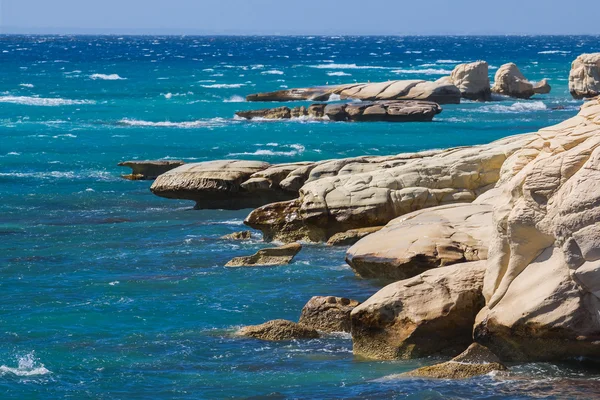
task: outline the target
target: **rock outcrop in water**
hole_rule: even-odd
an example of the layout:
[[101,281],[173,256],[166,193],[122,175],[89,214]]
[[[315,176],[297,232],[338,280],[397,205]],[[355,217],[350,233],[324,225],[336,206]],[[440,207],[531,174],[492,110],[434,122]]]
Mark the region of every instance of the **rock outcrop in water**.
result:
[[238,267],[261,266],[272,266],[289,264],[302,248],[301,244],[293,243],[274,248],[268,248],[262,249],[253,255],[250,256],[236,257],[229,261],[225,266],[228,267]]
[[131,161],[120,162],[118,165],[132,168],[132,174],[122,175],[123,179],[134,180],[154,180],[160,175],[184,164],[184,161],[174,160],[152,160],[140,161],[135,160]]
[[246,97],[246,101],[297,101],[301,100],[318,101],[327,101],[332,97],[342,99],[356,99],[365,101],[388,100],[421,100],[430,101],[440,104],[460,104],[461,93],[454,85],[443,82],[432,82],[421,80],[397,80],[392,81],[373,83],[358,83],[330,86],[322,86],[307,88],[297,88],[265,93],[251,94]]
[[311,339],[319,337],[319,333],[314,329],[308,327],[288,320],[279,319],[270,321],[263,324],[243,327],[238,331],[238,335],[262,340],[275,341],[280,341],[298,339]]
[[572,64],[569,76],[569,89],[571,94],[575,99],[590,98],[600,95],[600,53],[593,53],[591,54],[582,54],[575,59]]
[[460,90],[462,97],[470,100],[483,101],[487,101],[491,100],[491,95],[488,63],[484,61],[478,61],[472,63],[460,64],[456,66],[449,77],[442,78],[437,82],[446,82],[454,85]]
[[300,324],[323,332],[350,332],[351,326],[350,314],[354,308],[360,304],[358,301],[345,298],[330,296],[315,296],[303,307],[299,321]]
[[519,69],[514,63],[508,63],[501,66],[497,71],[495,75],[495,81],[491,90],[495,93],[512,97],[527,99],[536,94],[546,94],[550,92],[551,88],[546,79],[544,79],[536,84],[528,81]]
[[435,115],[442,111],[441,107],[436,103],[428,101],[383,101],[339,104],[314,103],[308,107],[300,106],[292,108],[284,107],[236,112],[236,116],[247,119],[272,119],[279,120],[283,119],[300,118],[322,119],[336,121],[369,122],[383,121],[388,122],[416,122],[431,121]]
[[355,354],[373,359],[390,359],[423,357],[442,352],[451,355],[457,355],[472,343],[472,328],[477,314],[485,304],[481,290],[485,271],[485,261],[471,262],[431,270],[415,277],[388,285],[353,310],[351,314],[352,326],[353,350]]

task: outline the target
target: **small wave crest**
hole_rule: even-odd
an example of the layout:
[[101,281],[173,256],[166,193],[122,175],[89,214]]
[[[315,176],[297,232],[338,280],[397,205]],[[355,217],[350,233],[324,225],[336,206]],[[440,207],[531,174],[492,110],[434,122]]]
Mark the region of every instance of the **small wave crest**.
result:
[[417,69],[413,70],[407,69],[403,69],[393,70],[392,72],[399,74],[413,74],[436,75],[440,75],[449,74],[453,72],[451,70],[443,69],[427,68],[425,69]]
[[531,102],[517,102],[511,105],[507,105],[497,104],[492,105],[484,106],[477,110],[481,112],[494,113],[519,113],[526,112],[543,111],[549,108],[541,101],[533,101]]
[[235,95],[227,99],[226,99],[222,101],[228,103],[230,102],[234,102],[232,103],[239,102],[244,102],[246,101],[244,97],[237,95]]
[[77,100],[58,98],[47,98],[28,96],[0,96],[0,103],[8,103],[24,105],[35,106],[57,106],[76,105],[95,104],[95,102],[90,100]]
[[211,84],[207,85],[201,85],[201,87],[208,88],[224,89],[233,88],[240,88],[246,85],[244,84]]
[[215,118],[181,122],[161,121],[156,122],[154,121],[150,121],[131,119],[126,118],[118,121],[119,125],[138,127],[155,127],[178,128],[196,128],[224,126],[227,122],[227,120],[223,118]]
[[322,69],[389,69],[389,68],[381,66],[359,66],[356,64],[342,64],[328,63],[326,64],[310,65],[309,67],[313,68]]
[[0,376],[8,374],[24,377],[45,375],[52,373],[46,368],[36,359],[34,352],[30,353],[18,358],[18,365],[16,368],[3,365],[0,366]]
[[352,75],[343,71],[337,71],[335,72],[328,72],[327,75],[330,76],[350,76]]
[[117,74],[97,74],[99,73],[90,75],[90,78],[94,80],[125,80],[126,78],[121,77]]
[[537,53],[539,54],[570,54],[571,52],[572,51],[554,50],[549,50],[545,51],[541,51]]
[[[259,149],[253,152],[230,153],[226,156],[247,156],[251,155],[262,156],[295,156],[301,154],[305,151],[305,146],[298,144],[292,144],[290,145],[282,145],[280,147],[292,149],[290,150],[279,150],[263,149]],[[273,143],[269,144],[272,147],[279,147],[280,145]]]
[[267,70],[269,71],[264,71],[260,73],[263,75],[283,75],[284,73],[283,71],[277,70]]

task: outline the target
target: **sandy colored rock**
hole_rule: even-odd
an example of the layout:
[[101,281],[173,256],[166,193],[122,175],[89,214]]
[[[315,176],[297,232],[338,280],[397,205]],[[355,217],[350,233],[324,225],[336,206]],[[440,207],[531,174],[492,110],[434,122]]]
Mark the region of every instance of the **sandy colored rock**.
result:
[[316,296],[311,298],[307,304],[303,307],[299,321],[300,324],[317,330],[330,333],[333,332],[350,332],[351,327],[350,314],[353,309],[360,304],[358,301],[345,298],[330,296]]
[[496,71],[494,84],[491,90],[495,93],[517,98],[528,99],[537,93],[541,94],[550,92],[550,86],[545,79],[536,85],[529,81],[525,77],[519,69],[514,63],[508,63],[503,65]]
[[343,232],[337,233],[327,240],[327,245],[334,246],[349,246],[354,244],[363,238],[382,229],[382,226],[375,226],[377,227],[372,227],[353,229]]
[[484,61],[479,61],[471,63],[457,65],[453,70],[449,78],[449,82],[454,85],[460,90],[462,97],[470,100],[487,101],[491,100],[491,95],[488,63]]
[[238,335],[262,340],[275,341],[279,341],[299,339],[310,339],[319,337],[319,333],[314,329],[308,327],[288,320],[279,319],[270,321],[263,324],[243,327],[238,331]]
[[160,175],[184,164],[184,162],[179,160],[149,160],[141,161],[136,160],[121,162],[118,165],[132,168],[132,174],[122,175],[123,179],[134,180],[154,180]]
[[492,232],[492,206],[487,204],[453,204],[425,209],[407,214],[392,221],[379,231],[362,239],[347,251],[346,260],[355,272],[363,278],[376,278],[392,280],[407,279],[430,269],[463,262],[483,260],[487,259],[487,250]]
[[475,340],[489,348],[503,360],[525,361],[536,360],[558,360],[577,357],[600,357],[600,197],[600,101],[596,99],[584,104],[578,115],[556,126],[543,129],[539,132],[539,152],[534,155],[524,149],[507,160],[501,179],[501,191],[493,213],[494,228],[490,243],[483,293],[486,299],[486,306],[478,315],[474,333]]
[[250,240],[251,238],[251,231],[246,230],[246,231],[233,232],[233,233],[222,236],[221,235],[221,239],[226,240]]
[[584,54],[580,55],[573,61],[569,76],[569,90],[571,94],[575,99],[590,98],[600,95],[600,53],[592,53],[590,54]]
[[276,108],[270,108],[255,110],[239,111],[235,113],[238,117],[248,119],[287,119],[291,118],[291,111],[289,107],[278,107]]
[[423,357],[442,352],[457,355],[472,343],[472,327],[478,312],[485,304],[481,291],[485,269],[485,262],[480,261],[450,266],[431,270],[415,277],[388,285],[353,310],[351,314],[352,326],[353,350],[356,355],[377,359],[402,359]]
[[323,86],[308,88],[297,88],[265,93],[251,94],[246,97],[247,101],[296,101],[300,100],[325,101],[334,96],[344,99],[358,99],[366,101],[383,100],[423,100],[435,102],[439,104],[459,104],[461,95],[460,91],[453,85],[446,82],[431,82],[420,80],[398,80],[385,82],[369,83],[359,83],[330,86]]
[[505,371],[507,368],[503,365],[495,354],[485,347],[474,342],[468,349],[450,361],[443,363],[421,368],[399,375],[409,377],[418,377],[440,379],[467,379],[473,377],[490,373],[496,371]]
[[267,248],[259,250],[258,252],[251,256],[239,257],[234,258],[225,265],[227,267],[237,267],[260,266],[269,266],[289,264],[300,251],[303,247],[298,243],[292,243],[280,247],[272,248]]

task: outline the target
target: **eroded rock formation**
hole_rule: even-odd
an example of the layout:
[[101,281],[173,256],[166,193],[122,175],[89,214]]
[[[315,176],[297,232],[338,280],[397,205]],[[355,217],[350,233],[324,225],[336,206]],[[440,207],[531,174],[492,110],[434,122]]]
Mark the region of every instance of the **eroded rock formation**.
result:
[[357,83],[341,85],[288,89],[274,92],[253,94],[247,96],[246,101],[296,101],[300,100],[319,101],[328,101],[332,95],[341,99],[357,99],[366,101],[385,100],[423,100],[435,102],[439,104],[456,104],[460,103],[461,92],[454,85],[443,82],[432,82],[420,80],[398,80],[374,83]]
[[571,94],[575,99],[590,98],[600,95],[600,53],[592,53],[590,54],[582,54],[575,59],[572,64],[569,76],[569,89]]
[[351,327],[350,314],[353,309],[360,304],[358,301],[345,298],[330,296],[315,296],[303,307],[299,321],[300,324],[317,330],[330,333],[333,332],[350,332]]
[[300,251],[303,247],[298,243],[293,243],[278,247],[261,249],[253,255],[249,256],[236,257],[229,261],[225,266],[230,267],[268,266],[281,265],[289,264]]
[[501,66],[497,71],[495,75],[495,81],[491,91],[495,93],[512,97],[527,99],[536,94],[546,94],[550,92],[550,86],[546,78],[535,84],[526,79],[518,67],[513,63],[508,63]]
[[148,160],[142,161],[135,160],[131,161],[120,162],[118,165],[132,168],[132,174],[122,175],[123,179],[134,180],[151,180],[155,179],[160,175],[184,164],[184,161],[174,160]]
[[491,95],[488,63],[484,61],[478,61],[472,63],[460,64],[456,66],[449,77],[442,78],[437,82],[447,82],[454,85],[460,90],[462,97],[470,100],[485,101],[491,100]]
[[238,335],[242,336],[251,337],[256,339],[272,341],[278,341],[298,339],[307,339],[318,338],[319,334],[316,330],[288,320],[279,319],[277,320],[273,320],[259,325],[247,326],[242,328],[238,331]]
[[354,244],[363,238],[382,229],[382,226],[377,226],[373,227],[353,229],[343,232],[337,233],[327,240],[327,245],[334,246],[349,246]]

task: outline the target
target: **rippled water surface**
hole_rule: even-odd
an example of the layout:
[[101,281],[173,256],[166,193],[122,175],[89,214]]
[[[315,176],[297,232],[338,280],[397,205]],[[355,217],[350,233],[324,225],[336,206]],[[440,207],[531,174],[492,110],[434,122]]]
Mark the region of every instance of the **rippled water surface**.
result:
[[[297,319],[302,306],[312,295],[338,295],[364,300],[379,289],[380,282],[357,279],[344,262],[344,250],[308,244],[291,265],[277,268],[227,269],[222,266],[233,256],[249,254],[264,246],[257,235],[247,243],[220,241],[219,236],[239,230],[248,211],[193,211],[190,203],[157,198],[148,191],[149,182],[122,181],[117,163],[124,160],[169,158],[189,161],[242,158],[281,162],[387,154],[481,143],[554,124],[575,114],[580,104],[568,96],[567,79],[571,61],[582,52],[600,51],[599,37],[137,37],[46,37],[0,36],[0,286],[4,299],[0,314],[0,398],[146,399],[247,398],[398,398],[402,399],[591,398],[600,396],[599,371],[578,365],[530,364],[514,368],[509,376],[488,376],[465,381],[433,381],[398,379],[394,375],[437,360],[377,362],[354,358],[349,337],[339,334],[317,340],[270,343],[234,337],[235,328],[276,318]],[[298,86],[398,79],[436,79],[448,74],[458,62],[488,60],[491,77],[503,62],[516,62],[531,81],[549,77],[552,93],[529,100],[499,99],[495,102],[447,105],[432,123],[389,124],[379,123],[352,124],[302,121],[250,122],[233,119],[234,111],[265,106],[243,102],[245,94]]]

